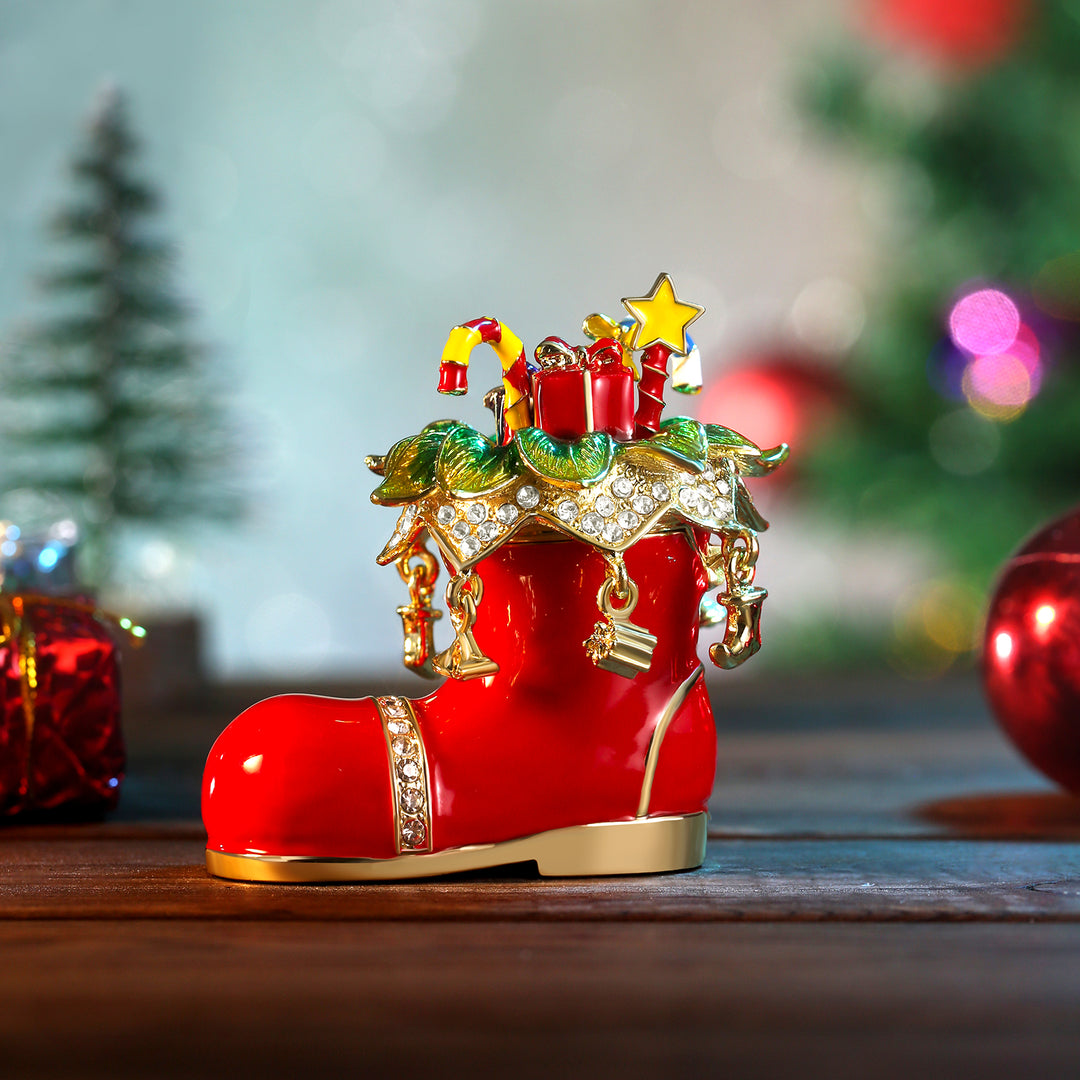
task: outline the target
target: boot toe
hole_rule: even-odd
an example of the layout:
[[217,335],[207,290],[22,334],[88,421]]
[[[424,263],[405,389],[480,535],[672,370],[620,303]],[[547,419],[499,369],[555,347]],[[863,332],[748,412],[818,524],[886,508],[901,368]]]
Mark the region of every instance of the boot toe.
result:
[[209,850],[231,854],[388,859],[396,854],[394,804],[387,747],[379,714],[373,699],[346,700],[288,695],[264,700],[240,714],[218,738],[209,755],[203,781],[202,805]]

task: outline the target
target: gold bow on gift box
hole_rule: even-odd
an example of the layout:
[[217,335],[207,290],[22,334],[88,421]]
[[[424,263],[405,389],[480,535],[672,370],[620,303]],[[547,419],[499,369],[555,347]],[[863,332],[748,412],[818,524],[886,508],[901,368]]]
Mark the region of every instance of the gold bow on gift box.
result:
[[58,610],[87,614],[98,620],[111,623],[127,633],[137,645],[146,637],[146,629],[129,619],[104,610],[90,603],[63,597],[31,593],[12,593],[0,591],[0,644],[10,643],[17,659],[22,709],[24,714],[27,751],[29,755],[35,724],[35,709],[38,684],[37,675],[37,646],[35,632],[26,608],[33,606],[48,607]]

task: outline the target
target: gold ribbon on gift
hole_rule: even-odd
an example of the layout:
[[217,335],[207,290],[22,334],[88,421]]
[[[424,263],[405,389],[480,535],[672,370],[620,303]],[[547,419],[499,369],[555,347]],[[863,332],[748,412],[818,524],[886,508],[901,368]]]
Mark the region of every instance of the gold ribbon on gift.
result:
[[87,614],[100,621],[111,623],[128,634],[135,644],[141,644],[146,635],[146,629],[127,618],[105,610],[85,601],[34,593],[12,593],[0,591],[0,644],[10,642],[17,660],[26,738],[26,758],[23,781],[28,783],[30,758],[35,722],[35,709],[38,684],[36,635],[27,611],[27,607],[50,607],[57,610]]

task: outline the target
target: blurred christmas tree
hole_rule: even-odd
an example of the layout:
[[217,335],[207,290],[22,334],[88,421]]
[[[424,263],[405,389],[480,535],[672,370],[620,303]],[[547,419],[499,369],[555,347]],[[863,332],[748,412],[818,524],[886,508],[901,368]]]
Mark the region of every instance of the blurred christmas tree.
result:
[[[809,482],[828,510],[848,521],[882,523],[926,536],[954,567],[956,587],[983,591],[1010,550],[1049,515],[1080,500],[1080,352],[1074,328],[1080,309],[1080,4],[1073,0],[879,0],[868,8],[873,39],[835,49],[803,84],[806,107],[827,129],[876,161],[894,196],[879,291],[864,335],[847,369],[853,405],[847,419],[805,464]],[[923,632],[946,626],[958,594],[938,587],[941,611],[924,611]],[[959,652],[966,634],[951,635]]]
[[189,313],[170,286],[171,252],[146,226],[160,202],[156,191],[136,175],[133,164],[138,148],[121,94],[112,88],[103,91],[91,118],[85,146],[71,164],[79,195],[52,217],[51,234],[64,245],[65,262],[42,277],[41,290],[49,313],[15,338],[6,350],[0,374],[4,400],[0,406],[0,480],[6,493],[33,493],[66,508],[80,526],[82,579],[92,586],[109,586],[118,578],[117,543],[124,530],[134,525],[165,526],[183,519],[223,519],[239,512],[233,437],[208,370],[206,351],[188,337]]

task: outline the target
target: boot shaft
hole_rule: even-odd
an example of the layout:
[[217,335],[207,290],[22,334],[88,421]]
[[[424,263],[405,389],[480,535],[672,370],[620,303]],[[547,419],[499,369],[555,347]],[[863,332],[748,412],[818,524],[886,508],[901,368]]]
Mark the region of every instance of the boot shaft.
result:
[[484,586],[474,631],[477,644],[499,667],[498,673],[476,682],[487,690],[505,683],[538,691],[554,703],[564,696],[569,704],[580,695],[582,684],[597,678],[610,685],[612,696],[639,695],[654,684],[659,695],[683,681],[696,668],[700,601],[709,582],[694,532],[681,528],[647,537],[626,553],[626,568],[639,596],[631,620],[657,638],[649,669],[630,680],[599,668],[589,659],[584,644],[602,619],[597,596],[608,577],[608,565],[595,548],[548,530],[503,546],[476,568]]

